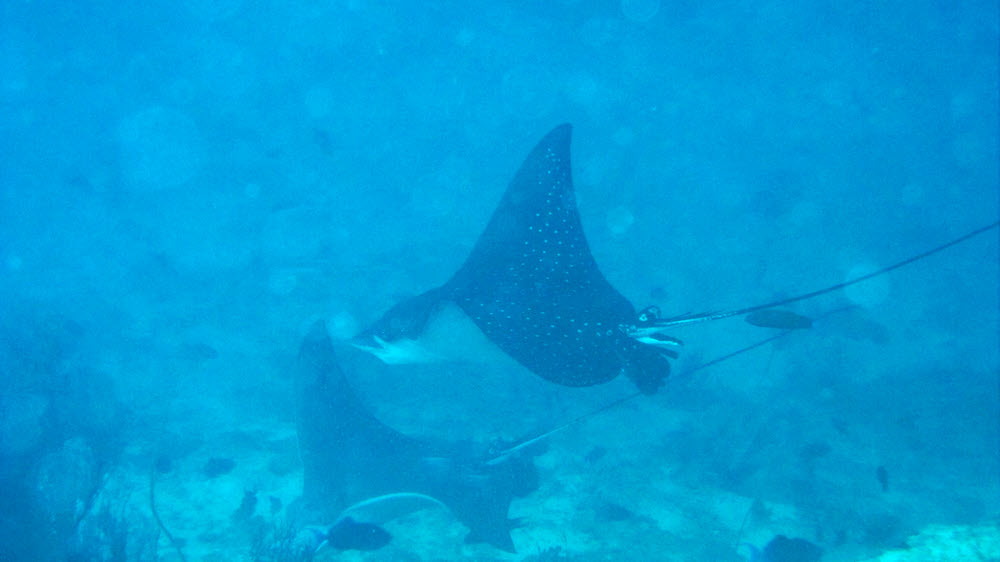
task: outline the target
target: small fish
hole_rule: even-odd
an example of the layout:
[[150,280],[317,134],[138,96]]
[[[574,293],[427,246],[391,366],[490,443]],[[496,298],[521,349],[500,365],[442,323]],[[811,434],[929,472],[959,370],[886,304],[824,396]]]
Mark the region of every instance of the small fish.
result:
[[231,515],[231,519],[234,521],[245,521],[252,517],[256,509],[258,499],[255,491],[251,490],[245,490],[243,498],[239,507]]
[[786,310],[776,309],[769,309],[767,310],[760,310],[749,314],[745,317],[745,321],[752,325],[760,327],[784,329],[788,330],[795,329],[807,329],[812,327],[812,319]]
[[203,474],[209,478],[215,478],[229,473],[235,468],[236,464],[234,460],[229,458],[213,457],[206,462],[202,469]]
[[170,473],[173,469],[173,462],[170,456],[164,454],[159,456],[158,456],[154,462],[154,468],[157,472],[161,474],[165,474]]
[[823,551],[820,547],[808,541],[798,538],[789,538],[782,535],[777,535],[761,550],[747,543],[742,543],[742,546],[747,546],[750,550],[750,562],[817,562],[821,559]]
[[348,550],[371,551],[377,550],[389,544],[392,538],[391,534],[380,526],[372,523],[359,522],[350,517],[345,517],[336,522],[327,532],[325,539],[327,545],[338,550]]
[[620,504],[605,501],[598,505],[594,512],[599,521],[615,522],[628,521],[636,518],[635,513]]
[[351,506],[344,510],[331,526],[307,526],[304,530],[305,535],[301,540],[316,552],[328,546],[337,550],[375,551],[391,543],[392,535],[382,527],[382,524],[418,510],[430,507],[437,507],[447,510],[447,506],[435,498],[420,493],[393,493],[367,499]]
[[593,463],[596,462],[605,456],[608,450],[600,446],[596,446],[589,452],[585,455],[584,460],[589,463]]
[[889,479],[887,469],[883,466],[879,465],[876,470],[876,478],[880,485],[883,492],[887,492],[889,488]]
[[268,496],[269,502],[270,513],[273,515],[277,514],[283,506],[283,502],[279,497],[273,496]]

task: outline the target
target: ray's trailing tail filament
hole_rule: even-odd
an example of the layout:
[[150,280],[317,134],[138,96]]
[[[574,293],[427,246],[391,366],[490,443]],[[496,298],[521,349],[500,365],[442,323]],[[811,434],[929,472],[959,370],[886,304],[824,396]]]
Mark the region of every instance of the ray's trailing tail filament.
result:
[[684,316],[666,319],[657,322],[658,326],[663,327],[698,323],[740,316],[809,299],[860,283],[885,274],[894,270],[921,260],[996,228],[1000,225],[1000,221],[996,221],[988,225],[978,228],[952,240],[931,249],[865,275],[814,291],[800,295],[760,305],[729,311]]
[[180,544],[164,524],[160,517],[156,507],[155,496],[155,489],[156,471],[155,466],[150,468],[149,495],[149,500],[150,510],[153,517],[159,528],[168,539],[170,543],[175,550],[181,562],[186,562],[186,558]]

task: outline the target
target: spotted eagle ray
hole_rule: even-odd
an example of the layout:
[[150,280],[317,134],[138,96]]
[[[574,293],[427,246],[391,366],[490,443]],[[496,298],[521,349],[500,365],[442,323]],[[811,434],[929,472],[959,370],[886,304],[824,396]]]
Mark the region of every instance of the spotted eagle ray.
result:
[[659,333],[655,308],[639,311],[603,277],[586,242],[574,196],[570,160],[571,125],[563,124],[550,131],[526,157],[463,266],[443,285],[397,304],[353,340],[355,345],[389,362],[414,353],[415,345],[431,320],[449,303],[456,304],[491,342],[532,372],[552,382],[571,387],[590,386],[608,382],[624,372],[644,394],[656,392],[670,372],[669,359],[678,357],[674,349],[680,342]]
[[513,553],[514,547],[509,531],[519,523],[507,517],[512,498],[526,495],[537,487],[539,477],[530,454],[503,463],[487,462],[470,453],[468,448],[460,445],[419,440],[400,433],[379,421],[362,403],[345,377],[334,354],[333,344],[323,322],[316,322],[302,342],[295,370],[298,439],[303,468],[303,498],[317,523],[334,520],[347,507],[373,498],[415,494],[432,497],[444,504],[469,530],[465,542],[484,542]]
[[812,320],[777,308],[857,284],[927,257],[999,226],[997,221],[934,248],[868,274],[812,292],[769,303],[732,310],[661,318],[657,306],[639,311],[603,277],[588,247],[576,206],[571,175],[570,154],[571,125],[563,124],[550,131],[526,157],[463,266],[443,285],[399,303],[354,338],[354,345],[392,364],[429,356],[417,342],[434,316],[449,303],[457,305],[489,340],[526,368],[545,379],[565,386],[580,387],[606,383],[624,372],[644,395],[656,392],[670,372],[670,359],[675,359],[680,341],[662,333],[666,327],[744,316],[755,326],[794,329],[807,328]]

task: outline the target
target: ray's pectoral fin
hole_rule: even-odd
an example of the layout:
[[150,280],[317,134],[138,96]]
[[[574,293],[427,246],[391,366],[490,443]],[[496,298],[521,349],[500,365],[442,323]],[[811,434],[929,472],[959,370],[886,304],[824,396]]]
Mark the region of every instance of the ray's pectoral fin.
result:
[[444,287],[439,287],[396,304],[375,323],[352,339],[352,345],[377,357],[387,364],[426,363],[438,360],[434,353],[422,347],[417,341],[433,316],[445,306],[448,290]]

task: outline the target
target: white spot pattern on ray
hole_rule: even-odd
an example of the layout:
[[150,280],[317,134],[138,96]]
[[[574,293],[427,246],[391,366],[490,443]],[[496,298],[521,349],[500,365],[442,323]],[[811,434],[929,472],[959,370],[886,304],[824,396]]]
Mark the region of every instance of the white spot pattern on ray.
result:
[[[495,234],[489,227],[482,237],[490,244],[509,246],[511,252],[492,250],[490,258],[507,260],[506,264],[476,262],[475,250],[466,265],[472,269],[469,287],[465,288],[459,303],[488,336],[507,352],[540,375],[563,384],[584,385],[609,380],[621,372],[621,348],[631,343],[615,329],[635,315],[631,305],[609,285],[597,269],[582,231],[572,191],[568,145],[543,141],[514,181],[496,213],[521,214],[506,218],[499,223],[518,227],[504,230],[498,240],[490,240]],[[531,185],[517,184],[527,178]]]

